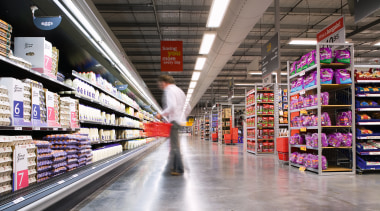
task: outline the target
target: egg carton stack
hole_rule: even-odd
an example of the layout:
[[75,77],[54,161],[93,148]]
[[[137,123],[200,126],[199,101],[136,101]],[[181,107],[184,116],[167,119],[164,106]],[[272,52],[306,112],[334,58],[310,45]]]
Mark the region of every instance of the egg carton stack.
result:
[[7,57],[9,57],[11,53],[11,40],[12,26],[4,21],[2,20],[0,20],[0,55]]
[[31,112],[32,108],[31,91],[31,87],[30,83],[24,82],[23,81],[24,91],[23,95],[24,95],[23,99],[24,107],[23,106],[24,112],[24,122],[27,124],[31,124]]
[[59,51],[56,47],[52,47],[52,65],[51,69],[53,74],[56,75],[58,74],[58,67],[59,55]]
[[10,104],[9,100],[8,91],[7,87],[1,85],[0,88],[0,126],[9,126],[11,122],[10,121],[11,113]]
[[13,149],[12,151],[13,140],[9,139],[5,137],[0,137],[0,195],[8,192],[12,191],[12,174],[13,168],[12,155]]
[[36,125],[38,126],[43,125],[41,126],[46,125],[47,121],[47,115],[46,106],[45,93],[43,88],[43,84],[39,82],[28,79],[23,80],[23,82],[30,85],[31,93],[31,104],[36,103],[32,101],[34,96],[32,96],[34,92],[33,89],[37,89],[39,97],[38,95],[39,100],[38,104],[40,108],[40,124]]
[[92,156],[91,143],[87,136],[83,135],[77,135],[78,145],[78,167],[84,166],[90,164],[92,161]]
[[35,145],[37,149],[37,182],[41,182],[45,180],[49,179],[52,174],[51,170],[52,168],[52,155],[51,144],[49,141],[35,140],[33,142]]
[[67,166],[66,168],[67,162],[66,163],[67,157],[67,153],[63,150],[52,150],[52,158],[53,156],[52,163],[52,177],[57,176],[66,172],[67,170]]
[[60,100],[60,108],[59,117],[60,123],[62,128],[69,128],[70,126],[70,117],[71,117],[70,113],[70,108],[71,98],[67,97],[61,97]]
[[45,140],[48,140],[51,144],[52,153],[53,157],[52,170],[52,176],[56,176],[69,170],[70,170],[77,167],[76,166],[71,164],[76,163],[77,156],[75,156],[77,152],[77,141],[71,138],[71,136],[66,134],[59,134],[55,135],[49,135],[45,137]]
[[36,176],[37,172],[36,167],[37,166],[36,159],[36,148],[34,144],[31,136],[12,136],[9,138],[13,139],[13,145],[16,146],[26,146],[28,154],[27,156],[28,158],[28,168],[29,184],[35,183],[36,181]]

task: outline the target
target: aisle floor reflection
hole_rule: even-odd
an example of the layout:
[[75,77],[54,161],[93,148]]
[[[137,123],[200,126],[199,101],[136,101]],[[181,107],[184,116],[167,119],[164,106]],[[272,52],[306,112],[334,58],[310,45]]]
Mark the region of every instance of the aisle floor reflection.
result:
[[347,176],[318,176],[312,173],[299,171],[295,168],[279,164],[274,156],[254,156],[243,151],[243,145],[225,146],[191,137],[182,136],[181,145],[185,169],[185,175],[175,177],[170,175],[170,167],[167,160],[170,147],[167,141],[110,185],[103,190],[91,201],[80,210],[94,210],[108,211],[115,210],[157,210],[161,211],[182,210],[224,210],[228,211],[251,210],[379,210],[380,204],[378,198],[380,191],[380,178],[378,174]]

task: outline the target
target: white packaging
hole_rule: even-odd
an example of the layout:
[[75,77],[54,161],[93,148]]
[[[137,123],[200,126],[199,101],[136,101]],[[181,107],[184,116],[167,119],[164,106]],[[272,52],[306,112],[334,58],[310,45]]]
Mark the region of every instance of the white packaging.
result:
[[36,71],[44,74],[56,79],[56,75],[52,73],[52,45],[50,42],[46,41],[44,37],[14,37],[14,55],[22,58],[31,63],[32,63],[32,69]]

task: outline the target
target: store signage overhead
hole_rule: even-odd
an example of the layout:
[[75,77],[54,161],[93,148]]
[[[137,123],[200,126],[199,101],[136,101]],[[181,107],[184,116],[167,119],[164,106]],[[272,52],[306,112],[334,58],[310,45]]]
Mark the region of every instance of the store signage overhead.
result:
[[370,15],[374,12],[380,8],[380,1],[376,0],[354,0],[355,4],[354,10],[356,11],[354,12],[355,18],[355,23],[359,22],[362,19]]
[[318,33],[317,34],[317,42],[320,43],[345,43],[345,31],[344,18],[343,16],[328,26],[323,29]]
[[266,79],[267,77],[271,78],[271,76],[272,72],[277,70],[280,66],[279,53],[279,44],[278,46],[279,36],[277,32],[262,48],[261,50],[262,58],[262,73],[263,81],[267,81],[271,79]]
[[183,42],[181,41],[161,41],[161,71],[166,72],[173,71],[177,72],[179,71],[183,71]]

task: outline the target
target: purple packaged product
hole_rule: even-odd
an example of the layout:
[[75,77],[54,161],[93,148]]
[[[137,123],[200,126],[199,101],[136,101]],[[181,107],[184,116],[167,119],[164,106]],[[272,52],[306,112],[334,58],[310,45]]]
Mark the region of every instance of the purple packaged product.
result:
[[303,96],[299,96],[298,103],[297,109],[298,108],[303,108],[304,106],[304,102],[303,104],[304,98]]
[[293,82],[292,80],[291,87],[291,92],[296,92],[297,90],[297,82],[295,79]]
[[320,83],[323,84],[332,84],[334,73],[333,69],[329,68],[322,68],[320,74],[320,80],[321,78]]
[[339,63],[342,63],[349,64],[351,60],[350,57],[350,51],[347,49],[343,50],[335,50],[334,53],[335,61]]
[[301,59],[297,65],[297,73],[298,73],[307,68],[307,55],[305,55],[301,57]]
[[313,155],[312,158],[312,164],[311,168],[318,169],[318,155]]
[[298,91],[302,90],[304,87],[304,78],[302,77],[300,77],[295,80],[296,84],[295,90]]
[[340,133],[335,133],[327,135],[329,145],[335,147],[340,147],[342,140],[342,134]]
[[307,154],[305,158],[304,159],[304,166],[307,168],[311,168],[312,166],[313,155],[311,154]]
[[326,170],[328,167],[327,161],[326,157],[322,155],[322,170]]
[[304,88],[306,88],[311,87],[316,85],[316,79],[317,73],[316,71],[312,71],[309,75],[305,77],[304,82]]
[[346,134],[342,134],[342,143],[340,143],[344,146],[348,147],[352,146],[352,133],[344,133]]
[[303,107],[306,108],[311,106],[311,101],[309,97],[309,96],[305,97],[304,96],[303,103]]
[[352,82],[350,72],[349,74],[348,70],[344,69],[337,69],[334,74],[335,79],[335,83],[338,84],[351,84]]
[[305,135],[306,146],[311,147],[312,147],[312,135],[310,134],[306,134],[308,135]]
[[321,125],[324,126],[331,126],[331,120],[328,113],[327,112],[323,112],[321,116]]
[[291,76],[295,74],[296,74],[297,70],[297,66],[299,62],[297,61],[293,62],[293,63],[291,67],[290,74]]
[[332,52],[331,48],[320,48],[320,63],[324,63],[329,64],[332,62]]
[[322,147],[328,147],[328,141],[327,137],[325,133],[321,133],[321,137]]
[[317,95],[309,95],[309,97],[311,101],[311,106],[317,106],[318,104]]
[[297,164],[302,165],[304,164],[304,160],[306,156],[306,154],[298,154],[296,162]]
[[310,67],[316,64],[316,50],[311,51],[308,55],[307,62],[307,66]]
[[295,163],[297,159],[297,157],[299,153],[297,152],[293,152],[290,157],[290,159],[289,157],[290,162]]
[[324,105],[328,105],[329,103],[329,93],[327,92],[322,92],[321,95],[321,104]]
[[316,147],[314,148],[318,147],[318,133],[313,133],[311,137],[311,147]]
[[311,117],[311,122],[310,126],[318,126],[318,117],[314,115],[311,115],[310,119]]

